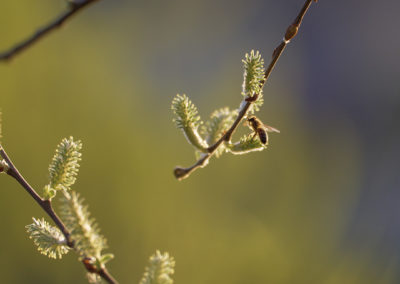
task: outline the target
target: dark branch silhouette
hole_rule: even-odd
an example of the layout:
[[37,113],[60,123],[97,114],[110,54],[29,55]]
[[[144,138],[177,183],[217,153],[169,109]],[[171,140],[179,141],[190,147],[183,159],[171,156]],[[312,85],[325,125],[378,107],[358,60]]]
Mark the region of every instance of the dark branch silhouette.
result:
[[80,10],[89,5],[99,0],[76,0],[69,3],[69,9],[60,15],[55,19],[51,22],[45,26],[39,29],[32,35],[27,38],[9,49],[5,51],[0,53],[0,61],[8,61],[25,50],[30,47],[44,37],[57,28],[61,27],[64,23]]

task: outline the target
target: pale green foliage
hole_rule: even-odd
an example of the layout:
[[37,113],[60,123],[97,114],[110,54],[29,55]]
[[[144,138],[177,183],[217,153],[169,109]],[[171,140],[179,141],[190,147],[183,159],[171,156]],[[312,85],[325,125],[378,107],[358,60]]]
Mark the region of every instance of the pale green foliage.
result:
[[[60,210],[60,216],[65,226],[69,233],[69,240],[73,245],[74,250],[78,253],[80,261],[86,258],[93,260],[93,266],[98,270],[104,268],[106,263],[113,258],[113,254],[106,254],[102,255],[101,252],[106,246],[106,241],[104,237],[100,235],[98,227],[93,218],[91,218],[87,206],[83,204],[83,200],[73,191],[70,188],[75,182],[81,156],[80,152],[82,145],[80,141],[75,141],[71,137],[67,139],[63,139],[56,149],[56,153],[49,167],[50,177],[49,183],[45,188],[45,198],[49,199],[55,196],[56,190],[61,191],[61,195],[59,199],[61,203]],[[37,246],[40,252],[53,258],[61,258],[62,254],[67,253],[70,248],[66,245],[67,241],[62,233],[58,228],[51,226],[43,220],[38,220],[34,219],[34,223],[25,227]],[[87,278],[93,283],[100,283],[101,279],[97,274],[89,273]]]
[[83,199],[80,198],[78,194],[73,191],[62,191],[63,195],[61,195],[60,200],[61,204],[60,209],[60,216],[71,235],[71,239],[74,243],[75,248],[81,259],[88,257],[93,257],[97,260],[101,260],[101,252],[106,246],[106,241],[104,237],[100,235],[98,227],[94,219],[90,217],[88,207],[83,204]]
[[239,142],[233,144],[229,144],[227,147],[228,151],[232,153],[237,155],[240,154],[245,154],[256,151],[261,151],[267,148],[267,146],[261,143],[261,142],[258,138],[254,137],[253,138],[254,134],[247,134],[249,135],[244,135],[240,140]]
[[262,90],[261,91],[262,86],[259,82],[263,80],[265,71],[264,68],[264,62],[259,52],[252,50],[249,55],[247,52],[243,61],[244,67],[244,79],[242,87],[242,94],[245,96],[252,96],[255,94],[259,94]]
[[168,253],[161,254],[158,250],[156,253],[150,257],[149,261],[149,265],[146,270],[139,284],[173,284],[173,280],[171,276],[174,272],[175,261],[172,256],[171,258]]
[[[207,154],[196,149],[194,153],[195,154],[195,158],[198,160],[205,156],[206,154],[207,156]],[[204,165],[205,167],[208,163],[208,162],[207,160]]]
[[87,278],[87,279],[90,284],[99,284],[103,283],[103,282],[101,278],[98,274],[94,273],[87,272],[89,273],[86,274]]
[[26,226],[27,231],[34,242],[40,252],[41,253],[48,256],[49,258],[53,258],[55,259],[59,258],[61,259],[63,255],[69,252],[69,248],[66,244],[65,238],[61,231],[56,227],[52,226],[47,222],[44,219],[40,220],[33,218],[33,223]]
[[[201,132],[204,137],[206,137],[206,142],[211,145],[218,141],[230,127],[234,121],[238,111],[231,111],[226,107],[215,111],[210,115],[210,120],[205,123],[201,129]],[[225,152],[225,146],[221,145],[214,154],[218,157]]]
[[178,128],[184,132],[185,136],[189,142],[198,149],[204,153],[208,147],[207,143],[201,138],[198,132],[198,128],[202,123],[196,107],[189,99],[186,95],[179,95],[178,93],[172,102],[171,108],[176,116],[173,120]]
[[98,260],[98,262],[102,265],[104,265],[105,264],[114,258],[114,255],[110,253],[108,253],[103,255]]
[[251,97],[258,93],[258,99],[253,104],[252,108],[249,112],[258,111],[263,103],[263,97],[262,90],[263,84],[259,83],[264,79],[265,68],[264,67],[264,61],[261,57],[260,52],[252,50],[250,53],[245,55],[245,59],[242,61],[244,65],[244,77],[242,87],[242,95],[246,97]]
[[81,159],[81,155],[80,151],[82,147],[81,141],[74,141],[72,136],[67,139],[65,137],[57,147],[56,152],[50,164],[49,169],[49,184],[45,186],[44,191],[45,198],[48,199],[52,198],[55,194],[55,190],[70,190],[70,186],[71,186],[75,183],[77,174],[79,169],[79,162]]
[[[242,60],[244,69],[242,92],[244,99],[238,110],[230,110],[226,107],[217,110],[212,113],[210,119],[204,124],[202,124],[196,108],[186,95],[177,95],[173,100],[172,105],[172,109],[176,117],[174,120],[178,128],[182,129],[185,135],[191,144],[196,146],[195,155],[198,161],[208,153],[207,148],[215,144],[233,124],[242,107],[247,103],[247,99],[257,95],[257,100],[252,102],[250,107],[247,112],[247,116],[257,111],[263,103],[262,91],[265,73],[264,62],[259,52],[254,50],[246,54],[244,60]],[[213,154],[217,157],[228,151],[234,154],[243,154],[255,151],[260,151],[266,148],[258,139],[252,139],[253,133],[243,136],[238,143],[226,142],[220,144]],[[201,135],[196,131],[200,125],[199,131]],[[202,166],[207,165],[207,159]]]
[[181,95],[177,94],[175,98],[173,99],[171,107],[174,113],[178,117],[174,119],[177,127],[181,129],[189,127],[197,127],[201,124],[201,120],[196,107],[189,99],[185,94]]

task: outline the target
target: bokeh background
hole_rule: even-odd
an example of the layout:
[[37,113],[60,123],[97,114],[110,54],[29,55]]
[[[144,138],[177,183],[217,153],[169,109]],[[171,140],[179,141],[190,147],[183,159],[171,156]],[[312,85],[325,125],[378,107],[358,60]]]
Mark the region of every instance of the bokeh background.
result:
[[[3,145],[27,180],[40,191],[47,180],[47,167],[56,146],[63,137],[71,135],[84,142],[82,167],[74,189],[83,195],[116,257],[109,265],[109,269],[121,283],[138,283],[150,255],[157,249],[170,252],[177,261],[175,283],[205,284],[282,283],[400,283],[399,157],[400,83],[399,1],[319,1],[306,16],[299,34],[286,49],[265,88],[265,103],[258,115],[263,121],[280,129],[282,134],[272,136],[267,151],[240,156],[224,155],[179,183],[171,173],[176,165],[188,166],[195,162],[192,148],[173,124],[170,103],[176,93],[186,93],[198,107],[202,117],[206,118],[214,109],[224,106],[236,108],[241,100],[242,67],[241,58],[252,49],[259,50],[268,63],[272,51],[303,4],[302,0],[191,1],[185,0],[155,1],[102,0],[86,9],[62,28],[6,64],[0,63],[0,106],[3,111]],[[0,271],[2,283],[86,283],[84,269],[72,253],[60,261],[51,260],[39,254],[25,232],[24,226],[44,214],[15,181],[4,175],[0,177],[0,204],[1,228]],[[0,49],[5,49],[22,39],[64,10],[66,2],[49,0],[3,0],[0,5]]]

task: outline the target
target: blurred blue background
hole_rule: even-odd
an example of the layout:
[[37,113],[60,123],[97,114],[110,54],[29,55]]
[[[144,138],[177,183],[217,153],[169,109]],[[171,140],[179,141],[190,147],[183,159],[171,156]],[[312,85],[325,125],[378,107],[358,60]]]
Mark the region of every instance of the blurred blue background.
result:
[[[311,7],[296,38],[288,46],[265,87],[265,103],[258,115],[263,121],[280,129],[282,134],[272,136],[267,151],[240,156],[224,155],[179,183],[171,173],[175,165],[190,166],[195,162],[193,150],[173,124],[170,104],[176,93],[186,93],[198,107],[202,118],[206,119],[213,110],[225,106],[236,108],[241,101],[242,67],[241,58],[252,49],[259,50],[267,63],[277,44],[303,4],[300,0],[274,1],[182,1],[111,1],[103,0],[87,8],[63,27],[8,63],[0,65],[0,106],[3,111],[3,146],[28,181],[40,191],[47,180],[47,168],[56,146],[63,137],[72,135],[84,143],[82,167],[74,189],[84,196],[116,257],[109,265],[109,269],[121,283],[138,283],[150,255],[157,249],[170,252],[177,260],[175,283],[203,284],[208,283],[399,283],[400,229],[399,159],[400,83],[399,1],[320,1]],[[4,175],[0,178],[2,227],[1,231],[0,272],[5,283],[85,283],[83,267],[72,253],[57,262],[37,253],[23,226],[44,214],[15,181]],[[45,0],[6,1],[0,3],[0,50],[6,49],[58,15],[65,8],[66,2]]]

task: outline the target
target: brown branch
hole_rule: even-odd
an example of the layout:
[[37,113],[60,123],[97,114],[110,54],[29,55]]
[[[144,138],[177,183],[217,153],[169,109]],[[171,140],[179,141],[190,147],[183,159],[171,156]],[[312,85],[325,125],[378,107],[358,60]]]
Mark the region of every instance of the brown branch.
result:
[[39,29],[32,35],[9,49],[5,51],[0,53],[0,61],[8,61],[12,59],[12,58],[31,46],[47,35],[52,31],[60,27],[70,18],[79,11],[90,4],[95,2],[99,0],[76,0],[69,3],[69,9],[64,12],[51,22],[45,26]]
[[178,166],[174,169],[174,173],[175,177],[179,180],[181,180],[188,177],[193,171],[200,167],[204,167],[208,162],[209,158],[212,156],[213,152],[209,153],[207,153],[192,166],[188,168],[183,168]]
[[0,151],[1,157],[5,160],[8,166],[6,173],[14,178],[31,196],[38,204],[50,217],[61,231],[66,239],[67,243],[69,247],[73,248],[73,243],[70,238],[70,234],[65,226],[61,220],[57,215],[53,209],[50,200],[42,199],[39,195],[33,188],[24,178],[20,173],[1,146]]
[[106,268],[102,268],[101,270],[96,273],[103,278],[103,279],[109,283],[115,283],[117,284],[118,282],[108,271]]
[[[187,177],[195,170],[200,167],[204,167],[208,161],[215,152],[218,147],[224,142],[230,142],[231,139],[234,132],[237,128],[239,124],[245,116],[250,107],[258,98],[258,94],[254,94],[256,95],[246,97],[242,102],[237,118],[229,129],[219,140],[208,148],[208,153],[206,154],[192,166],[188,168],[176,167],[174,170],[174,174],[177,179],[181,180]],[[312,2],[317,2],[317,0],[306,0],[306,1],[299,13],[291,25],[290,24],[285,33],[284,37],[279,45],[274,49],[271,60],[264,74],[264,77],[262,81],[260,81],[260,86],[262,89],[265,85],[272,71],[285,48],[288,43],[294,38],[297,33],[303,19]]]
[[[56,225],[61,231],[66,239],[66,243],[69,247],[73,249],[75,248],[73,240],[72,240],[69,232],[65,225],[55,212],[52,206],[51,200],[47,200],[40,197],[40,196],[28,182],[24,178],[20,173],[11,160],[1,145],[0,146],[0,157],[2,157],[6,163],[6,168],[0,164],[0,172],[5,171],[9,175],[13,177],[31,196],[38,204],[48,215],[52,219]],[[105,268],[98,271],[91,271],[86,265],[85,267],[89,272],[96,273],[109,283],[114,284],[118,283]]]

